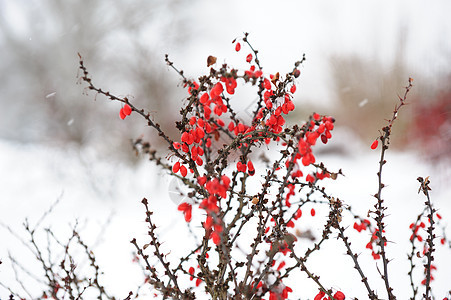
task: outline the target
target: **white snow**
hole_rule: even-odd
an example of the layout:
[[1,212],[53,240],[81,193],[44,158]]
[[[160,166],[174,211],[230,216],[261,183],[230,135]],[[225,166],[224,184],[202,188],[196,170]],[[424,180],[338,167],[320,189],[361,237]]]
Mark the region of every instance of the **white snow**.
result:
[[[115,162],[106,162],[87,151],[65,150],[34,146],[20,146],[2,141],[0,145],[0,166],[1,186],[0,217],[1,223],[10,227],[22,237],[27,238],[21,225],[26,217],[33,226],[45,211],[59,198],[59,202],[40,227],[45,228],[50,227],[63,242],[70,236],[72,228],[77,220],[81,236],[88,245],[95,245],[94,251],[104,273],[102,283],[116,296],[125,298],[143,279],[141,271],[131,260],[132,246],[129,241],[135,236],[141,245],[148,242],[144,220],[144,210],[140,202],[143,196],[149,198],[151,209],[155,212],[154,221],[159,227],[158,231],[164,243],[163,248],[171,261],[193,244],[182,217],[169,193],[173,192],[175,183],[145,159],[134,168]],[[438,175],[435,169],[420,161],[417,154],[389,152],[383,178],[388,187],[382,192],[387,206],[387,237],[392,242],[388,246],[388,257],[394,261],[389,265],[391,278],[397,296],[403,299],[411,295],[406,275],[408,268],[406,257],[408,251],[409,225],[421,211],[424,197],[416,192],[419,186],[415,177],[431,175],[432,198],[447,223],[451,215],[450,192],[446,184],[440,185],[434,180]],[[328,191],[352,206],[355,211],[363,215],[375,204],[371,195],[377,191],[376,177],[378,153],[350,142],[347,155],[318,155],[331,170],[342,168],[345,176],[327,184]],[[346,295],[365,298],[366,293],[363,285],[356,284],[359,280],[341,243],[331,239],[320,253],[312,256],[308,263],[312,271],[321,276],[322,281],[334,288],[343,290]],[[42,271],[28,250],[4,228],[0,226],[0,259],[4,262],[0,267],[0,282],[16,290],[20,290],[14,278],[8,258],[8,253],[38,274]],[[352,228],[349,232],[356,253],[362,253],[360,259],[374,288],[384,297],[384,290],[369,252],[363,249],[368,240],[368,233],[357,234]],[[451,275],[449,251],[439,246],[436,255],[437,270],[433,284],[436,296],[443,297],[449,288],[448,279]],[[316,287],[305,279],[304,275],[298,272],[292,278],[283,282],[296,290],[292,297],[305,296],[312,297],[316,292]],[[312,218],[306,209],[302,218],[303,229],[312,227],[317,237],[327,216],[327,208],[317,208],[317,216]],[[46,246],[46,236],[42,233],[37,233],[42,247]],[[22,274],[23,281],[34,288],[34,282]],[[0,287],[0,298],[7,298],[8,292]],[[88,266],[85,261],[78,264],[80,268]]]

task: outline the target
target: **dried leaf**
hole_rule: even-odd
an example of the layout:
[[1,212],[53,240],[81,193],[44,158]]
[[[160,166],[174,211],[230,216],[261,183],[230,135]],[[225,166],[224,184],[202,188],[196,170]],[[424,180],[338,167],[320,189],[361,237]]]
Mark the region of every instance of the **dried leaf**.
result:
[[277,72],[271,80],[271,82],[275,85],[277,84],[275,83],[279,80],[280,76],[279,72]]
[[207,62],[207,67],[209,67],[214,64],[216,63],[217,59],[216,57],[210,55],[209,57],[208,55]]

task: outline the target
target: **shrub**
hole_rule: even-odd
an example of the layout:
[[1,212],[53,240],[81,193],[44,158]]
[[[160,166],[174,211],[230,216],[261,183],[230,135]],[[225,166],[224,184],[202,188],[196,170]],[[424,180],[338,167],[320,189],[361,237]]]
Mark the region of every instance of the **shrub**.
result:
[[[343,201],[328,192],[320,183],[324,180],[335,180],[342,175],[341,170],[330,170],[316,159],[314,152],[316,143],[326,144],[331,139],[335,121],[333,117],[314,113],[302,124],[286,126],[285,117],[296,108],[292,99],[297,90],[296,83],[304,57],[285,75],[278,73],[269,76],[263,72],[258,55],[245,34],[243,38],[233,41],[236,52],[251,49],[245,60],[249,67],[243,72],[224,64],[216,67],[216,58],[211,56],[206,60],[211,72],[192,81],[166,56],[166,62],[180,77],[189,94],[180,110],[180,120],[175,123],[180,135],[176,140],[171,139],[149,113],[139,108],[128,98],[116,96],[94,85],[81,56],[80,61],[81,81],[87,84],[87,88],[120,104],[118,116],[126,122],[129,115],[140,115],[167,145],[170,154],[165,157],[140,138],[133,142],[134,149],[142,153],[186,187],[185,199],[178,205],[178,211],[190,228],[194,240],[198,241],[193,248],[182,249],[187,253],[176,260],[163,251],[149,202],[146,198],[142,199],[148,231],[147,243],[139,242],[135,237],[131,240],[139,261],[145,266],[143,289],[150,284],[157,291],[156,296],[175,299],[196,299],[206,293],[210,299],[287,299],[296,287],[285,285],[287,279],[300,269],[318,289],[317,295],[304,295],[316,299],[345,299],[345,295],[352,297],[352,291],[343,291],[330,288],[315,272],[315,266],[307,264],[313,253],[320,255],[325,242],[333,236],[342,241],[352,262],[350,269],[355,268],[370,299],[395,299],[396,289],[390,283],[388,248],[384,219],[387,207],[382,196],[382,176],[392,128],[412,86],[410,77],[404,94],[399,100],[390,119],[370,148],[380,152],[378,183],[374,206],[366,216],[359,216]],[[431,284],[436,266],[433,262],[437,241],[436,230],[441,218],[430,200],[429,178],[418,177],[420,188],[426,199],[424,209],[411,225],[410,280],[413,299],[421,293],[423,298],[432,299]],[[74,230],[74,237],[85,250],[94,271],[92,279],[76,275],[76,269],[68,267],[64,259],[60,266],[65,273],[57,276],[55,271],[44,264],[49,288],[44,294],[56,298],[81,298],[87,288],[99,290],[99,298],[112,298],[98,281],[99,268],[92,253]],[[303,213],[315,216],[317,206],[328,207],[328,214],[318,241],[308,231],[294,230],[295,225],[301,223]],[[356,253],[370,253],[375,260],[380,262],[380,277],[385,286],[385,291],[376,291],[359,262],[360,256]],[[243,116],[235,108],[232,97],[245,85],[251,85],[258,96],[250,116]],[[371,237],[364,252],[350,244],[349,231],[370,232]],[[416,282],[412,274],[420,260],[424,265],[424,281]],[[300,244],[300,239],[311,239],[310,248]],[[139,296],[131,292],[125,299]],[[440,241],[443,245],[447,241],[442,237]],[[346,226],[354,221],[352,229]]]

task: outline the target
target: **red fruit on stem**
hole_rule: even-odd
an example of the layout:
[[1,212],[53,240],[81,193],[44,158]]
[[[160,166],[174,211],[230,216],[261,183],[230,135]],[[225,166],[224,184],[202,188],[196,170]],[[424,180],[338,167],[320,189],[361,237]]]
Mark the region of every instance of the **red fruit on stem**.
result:
[[321,291],[319,291],[319,293],[315,296],[314,300],[320,300],[325,296],[325,292]]
[[211,234],[211,237],[214,243],[214,244],[218,245],[220,242],[220,238],[219,234],[215,231],[214,230]]
[[241,44],[239,43],[237,43],[235,47],[235,49],[237,52],[240,51],[241,47]]
[[264,82],[264,88],[268,90],[271,90],[271,82],[267,79],[265,77]]
[[343,300],[345,299],[345,295],[340,291],[338,291],[332,296],[337,300]]
[[186,167],[182,165],[180,168],[181,175],[184,177],[187,175],[187,171]]
[[283,261],[282,261],[277,268],[278,272],[279,271],[287,264]]
[[208,93],[204,93],[200,98],[199,101],[201,104],[205,104],[209,99],[209,97]]
[[129,115],[130,115],[132,111],[131,107],[127,104],[125,104],[123,108],[123,110],[124,114],[128,116]]
[[202,280],[199,278],[197,278],[196,281],[196,287],[197,287],[201,284]]
[[189,209],[187,209],[184,213],[185,220],[186,222],[190,222],[192,218],[192,207],[190,204]]
[[294,219],[296,220],[300,218],[302,215],[302,210],[299,208],[295,215]]
[[253,176],[255,173],[255,171],[252,161],[249,160],[247,164],[249,175]]
[[373,150],[377,148],[378,144],[378,140],[376,139],[371,145],[371,149],[373,149]]
[[119,115],[122,120],[125,119],[126,115],[123,110],[123,109],[122,107],[119,113]]
[[177,173],[180,169],[180,162],[176,162],[173,166],[172,169],[173,173]]
[[199,176],[197,179],[198,183],[203,186],[206,182],[207,179],[206,176]]

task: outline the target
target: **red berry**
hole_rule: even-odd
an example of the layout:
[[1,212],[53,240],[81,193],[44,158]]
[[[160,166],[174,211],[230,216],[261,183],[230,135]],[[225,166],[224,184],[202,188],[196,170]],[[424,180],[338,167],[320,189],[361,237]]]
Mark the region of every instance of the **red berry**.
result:
[[179,212],[180,211],[184,211],[188,210],[191,205],[185,202],[181,203],[178,207]]
[[213,220],[211,216],[207,216],[206,221],[203,223],[203,227],[207,230],[211,229],[211,228],[213,224]]
[[282,261],[277,268],[278,272],[279,271],[287,264],[283,261]]
[[378,144],[378,140],[376,139],[371,145],[371,149],[373,149],[373,150],[377,148]]
[[295,220],[299,219],[302,215],[302,210],[300,209],[299,208],[294,217]]
[[240,51],[241,47],[241,44],[239,43],[237,43],[235,47],[235,49],[237,52]]
[[205,184],[207,179],[206,176],[201,176],[197,178],[198,183],[203,186]]
[[187,175],[187,170],[185,166],[183,164],[180,168],[181,175],[184,177]]
[[312,208],[311,211],[311,216],[315,216],[316,213],[314,208]]
[[209,99],[209,97],[208,93],[204,93],[200,98],[199,101],[201,104],[205,104]]
[[192,213],[191,206],[190,204],[188,211],[187,209],[184,213],[185,220],[186,222],[190,222],[192,218]]
[[177,173],[180,169],[180,162],[176,162],[173,166],[172,169],[173,173]]
[[246,62],[250,63],[252,59],[252,54],[248,54],[246,58]]
[[321,291],[319,291],[319,293],[315,296],[314,300],[319,300],[323,299],[324,295],[325,297],[325,292]]
[[233,121],[231,121],[228,126],[229,131],[233,131],[235,127],[235,123],[234,125]]
[[181,141],[183,142],[187,142],[189,138],[189,133],[187,132],[183,132],[181,136]]
[[224,121],[220,119],[218,119],[215,121],[219,124],[217,125],[224,126],[225,125]]
[[264,82],[264,88],[268,90],[271,90],[271,82],[267,79],[265,77]]
[[126,115],[123,110],[123,109],[122,107],[119,113],[119,115],[122,120],[125,119]]
[[220,242],[220,238],[219,234],[215,231],[214,230],[211,234],[211,237],[214,243],[214,244],[218,245]]
[[338,291],[332,296],[337,300],[343,300],[345,299],[345,295],[340,291]]
[[244,165],[241,161],[238,161],[237,164],[237,170],[240,172],[244,172],[242,173],[246,172],[247,167],[245,163]]
[[249,175],[253,176],[255,173],[255,171],[252,161],[249,160],[247,164]]
[[228,188],[229,185],[231,180],[230,180],[228,176],[224,175],[220,177],[222,178],[221,179],[223,183],[223,185],[224,185]]
[[334,126],[334,125],[331,121],[327,121],[324,123],[327,130],[333,130]]
[[130,115],[132,111],[131,107],[127,104],[125,104],[123,108],[123,110],[124,114],[128,116],[129,115]]

